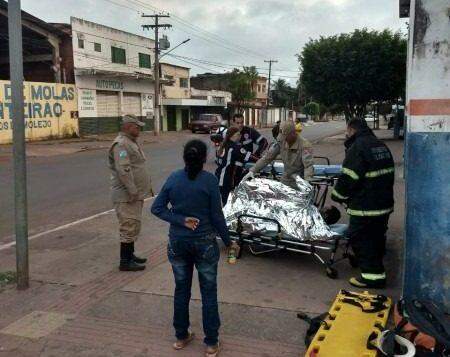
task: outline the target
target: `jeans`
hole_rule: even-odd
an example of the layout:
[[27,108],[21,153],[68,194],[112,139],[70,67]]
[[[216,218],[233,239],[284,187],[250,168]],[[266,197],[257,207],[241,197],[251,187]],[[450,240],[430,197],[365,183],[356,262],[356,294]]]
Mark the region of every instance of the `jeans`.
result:
[[339,234],[341,236],[345,236],[346,232],[348,228],[348,225],[346,224],[331,224],[333,225],[329,225],[330,230],[335,233]]
[[171,264],[175,280],[174,309],[173,325],[175,329],[177,339],[181,340],[188,337],[188,330],[190,325],[189,314],[189,304],[191,296],[191,290],[194,265],[198,272],[199,282],[202,299],[202,308],[203,328],[205,336],[204,341],[206,345],[212,346],[218,343],[218,333],[220,325],[217,297],[217,270],[220,253],[215,235],[209,235],[201,238],[181,239],[170,239],[168,246],[168,257]]

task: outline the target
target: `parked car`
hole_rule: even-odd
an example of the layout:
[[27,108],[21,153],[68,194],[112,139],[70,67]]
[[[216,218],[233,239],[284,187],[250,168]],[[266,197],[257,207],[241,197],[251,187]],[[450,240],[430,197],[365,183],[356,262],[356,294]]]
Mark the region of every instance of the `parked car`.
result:
[[192,133],[201,132],[211,133],[213,131],[218,129],[222,120],[222,115],[220,114],[200,114],[198,118],[198,119],[193,120],[189,125],[190,129],[191,129]]
[[375,117],[372,115],[369,114],[364,117],[364,118],[366,122],[371,122],[375,121]]

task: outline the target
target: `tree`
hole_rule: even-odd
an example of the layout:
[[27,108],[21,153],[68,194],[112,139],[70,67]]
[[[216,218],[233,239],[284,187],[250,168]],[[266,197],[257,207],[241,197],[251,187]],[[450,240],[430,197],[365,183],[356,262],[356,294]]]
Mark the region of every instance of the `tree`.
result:
[[271,96],[273,105],[277,107],[285,107],[290,108],[298,103],[298,95],[296,89],[291,87],[285,80],[280,78],[273,83],[271,91]]
[[328,107],[335,105],[342,108],[347,117],[364,116],[367,104],[372,101],[380,102],[396,100],[404,95],[406,78],[406,57],[407,47],[406,40],[402,34],[386,30],[380,32],[364,29],[355,31],[349,34],[344,34],[312,40],[307,43],[298,57],[302,70],[301,83],[308,96]]
[[320,106],[318,103],[314,102],[310,102],[304,106],[304,113],[314,118],[315,117],[320,114]]
[[258,77],[258,73],[255,67],[253,66],[251,67],[244,67],[243,71],[238,69],[234,69],[230,74],[230,82],[229,89],[232,94],[233,101],[236,103],[237,111],[242,112],[244,106],[250,101],[254,99],[255,97],[254,85]]

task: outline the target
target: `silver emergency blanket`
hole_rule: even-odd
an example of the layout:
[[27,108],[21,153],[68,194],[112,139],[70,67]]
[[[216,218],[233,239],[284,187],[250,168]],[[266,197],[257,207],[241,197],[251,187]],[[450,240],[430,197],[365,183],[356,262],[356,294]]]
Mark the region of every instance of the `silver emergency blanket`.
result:
[[[230,194],[228,201],[224,208],[224,213],[228,227],[231,231],[236,231],[238,224],[238,216],[244,214],[273,219],[280,223],[283,238],[302,241],[321,240],[332,240],[337,234],[332,232],[321,216],[317,208],[313,203],[314,192],[313,188],[309,183],[298,176],[296,179],[298,191],[278,181],[261,178],[257,178],[243,182]],[[245,232],[249,233],[269,235],[277,235],[277,223],[254,218],[242,217],[243,228]]]

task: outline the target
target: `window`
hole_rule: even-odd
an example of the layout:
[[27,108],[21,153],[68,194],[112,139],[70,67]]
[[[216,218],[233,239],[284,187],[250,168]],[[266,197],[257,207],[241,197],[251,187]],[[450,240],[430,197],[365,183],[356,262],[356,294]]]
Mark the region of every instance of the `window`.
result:
[[94,43],[94,51],[99,52],[101,52],[101,44],[99,43]]
[[144,68],[151,68],[151,58],[149,54],[147,54],[139,53],[139,67]]
[[112,63],[126,64],[126,54],[125,49],[123,49],[115,47],[112,46],[111,49]]
[[188,88],[189,86],[189,82],[188,78],[180,78],[180,87],[184,88]]
[[83,49],[84,49],[84,40],[82,39],[78,39],[78,48]]
[[266,91],[266,85],[262,85],[262,92],[265,93]]
[[261,86],[259,83],[257,86],[257,91],[260,92],[261,92]]

